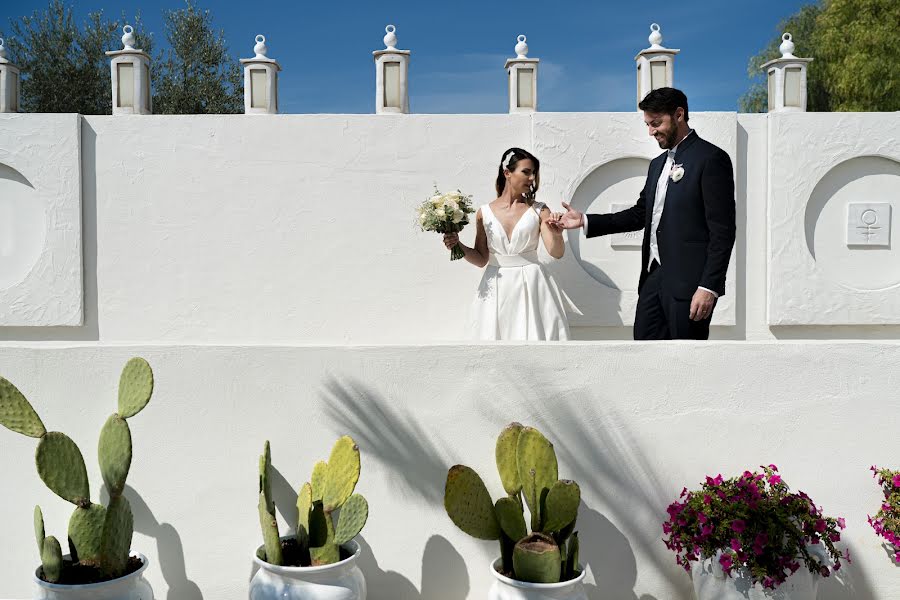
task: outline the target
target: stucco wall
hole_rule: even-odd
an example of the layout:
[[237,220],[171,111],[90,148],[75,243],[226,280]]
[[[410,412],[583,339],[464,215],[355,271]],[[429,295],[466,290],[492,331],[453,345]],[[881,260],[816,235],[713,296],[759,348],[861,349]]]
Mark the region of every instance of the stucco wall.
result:
[[[136,514],[135,546],[154,561],[148,572],[159,598],[232,600],[245,599],[253,549],[260,543],[257,515],[257,457],[266,438],[272,442],[276,504],[290,516],[296,491],[339,434],[351,433],[361,447],[363,470],[357,490],[368,498],[372,514],[363,532],[367,557],[362,561],[372,598],[455,600],[483,598],[490,581],[487,564],[497,551],[493,543],[476,541],[456,529],[442,509],[445,469],[458,462],[479,470],[495,498],[503,493],[493,463],[493,444],[501,426],[513,420],[540,427],[554,442],[560,457],[560,475],[578,480],[584,493],[579,526],[583,557],[591,570],[592,599],[688,600],[689,580],[659,539],[666,506],[686,486],[698,485],[706,474],[731,474],[775,462],[791,487],[808,492],[827,514],[846,517],[845,542],[854,558],[844,586],[828,579],[820,599],[890,600],[896,597],[896,571],[865,519],[879,508],[880,490],[868,471],[869,464],[890,464],[900,453],[896,398],[900,344],[841,342],[715,342],[710,344],[603,342],[534,345],[363,347],[296,347],[88,346],[57,348],[0,347],[1,370],[33,402],[48,428],[69,433],[85,453],[94,499],[101,497],[95,440],[106,416],[114,410],[119,369],[131,355],[145,356],[155,369],[156,389],[150,405],[131,422],[135,451],[127,492]],[[2,597],[28,597],[28,572],[37,565],[30,514],[36,502],[45,510],[48,532],[63,536],[71,507],[42,486],[33,466],[35,440],[0,429],[0,471],[5,479],[0,501],[4,541],[0,563]]]

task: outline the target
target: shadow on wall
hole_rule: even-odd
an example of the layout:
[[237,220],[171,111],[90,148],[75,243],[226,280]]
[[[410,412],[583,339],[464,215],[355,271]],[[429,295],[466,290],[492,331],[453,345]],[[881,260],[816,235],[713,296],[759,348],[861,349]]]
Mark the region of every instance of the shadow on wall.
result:
[[337,426],[339,430],[352,436],[365,451],[392,472],[407,490],[421,496],[430,504],[442,504],[445,479],[448,465],[453,463],[441,458],[451,454],[437,445],[434,432],[425,430],[411,415],[400,412],[378,393],[353,378],[341,379],[329,378],[325,384],[323,408],[325,413]]
[[[134,517],[134,531],[156,539],[159,567],[168,587],[167,600],[203,600],[203,595],[198,585],[187,577],[183,546],[177,530],[170,523],[159,523],[138,492],[127,484],[124,490],[124,495],[130,503]],[[104,497],[103,503],[108,503],[108,493],[104,485],[101,493]]]
[[96,160],[96,133],[85,119],[81,118],[82,219],[82,247],[84,300],[84,324],[79,327],[0,327],[0,340],[31,341],[45,340],[68,341],[99,341],[97,266],[97,193]]

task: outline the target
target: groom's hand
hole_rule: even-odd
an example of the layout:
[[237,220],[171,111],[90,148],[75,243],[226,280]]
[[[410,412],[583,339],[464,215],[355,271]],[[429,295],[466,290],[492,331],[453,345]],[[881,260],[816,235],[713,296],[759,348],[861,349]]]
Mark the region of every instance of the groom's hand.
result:
[[559,226],[564,229],[573,229],[582,227],[583,224],[584,214],[574,209],[567,203],[563,202],[562,206],[566,209],[566,213],[562,214],[558,220]]
[[710,292],[699,288],[692,297],[690,308],[690,319],[694,321],[700,321],[709,317],[712,313],[716,297]]

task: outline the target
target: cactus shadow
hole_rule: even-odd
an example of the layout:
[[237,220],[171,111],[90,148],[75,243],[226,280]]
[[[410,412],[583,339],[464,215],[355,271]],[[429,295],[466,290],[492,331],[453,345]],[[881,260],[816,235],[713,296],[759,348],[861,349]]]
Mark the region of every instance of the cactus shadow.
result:
[[273,499],[277,510],[282,516],[291,531],[296,533],[299,513],[296,505],[297,503],[298,493],[287,480],[273,464],[270,468],[270,485]]
[[[170,523],[159,523],[146,503],[135,489],[126,484],[124,494],[130,503],[134,518],[134,531],[156,539],[159,568],[168,587],[167,600],[203,600],[203,595],[198,585],[187,577],[183,545],[179,533]],[[106,497],[104,503],[108,502],[108,493],[104,485],[102,492]]]
[[362,535],[355,538],[363,550],[359,560],[359,565],[366,578],[368,596],[374,598],[390,598],[394,600],[464,600],[468,597],[470,588],[468,571],[464,559],[447,539],[439,535],[432,535],[428,540],[424,549],[422,563],[421,591],[409,580],[397,572],[384,570],[379,566],[371,547]]
[[397,409],[385,398],[359,381],[349,377],[339,380],[331,377],[325,384],[323,409],[326,414],[342,431],[350,434],[365,450],[367,456],[371,456],[395,474],[401,485],[408,491],[419,495],[432,504],[442,503],[447,463],[442,457],[448,454],[436,442],[435,431],[427,431],[408,414]]

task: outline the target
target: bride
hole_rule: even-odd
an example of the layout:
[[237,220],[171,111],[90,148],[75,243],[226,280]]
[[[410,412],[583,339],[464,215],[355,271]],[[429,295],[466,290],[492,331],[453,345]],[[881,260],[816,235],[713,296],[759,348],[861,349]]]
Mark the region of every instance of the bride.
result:
[[[477,267],[486,267],[471,309],[471,336],[480,340],[568,340],[569,332],[562,293],[555,281],[538,262],[538,243],[540,239],[551,256],[559,260],[564,254],[565,247],[557,216],[535,198],[540,182],[540,162],[531,153],[519,148],[511,148],[503,154],[496,181],[497,198],[492,202],[481,206],[476,213],[476,239],[472,248],[461,244],[466,260]],[[448,249],[459,243],[458,233],[444,234],[444,244]]]

